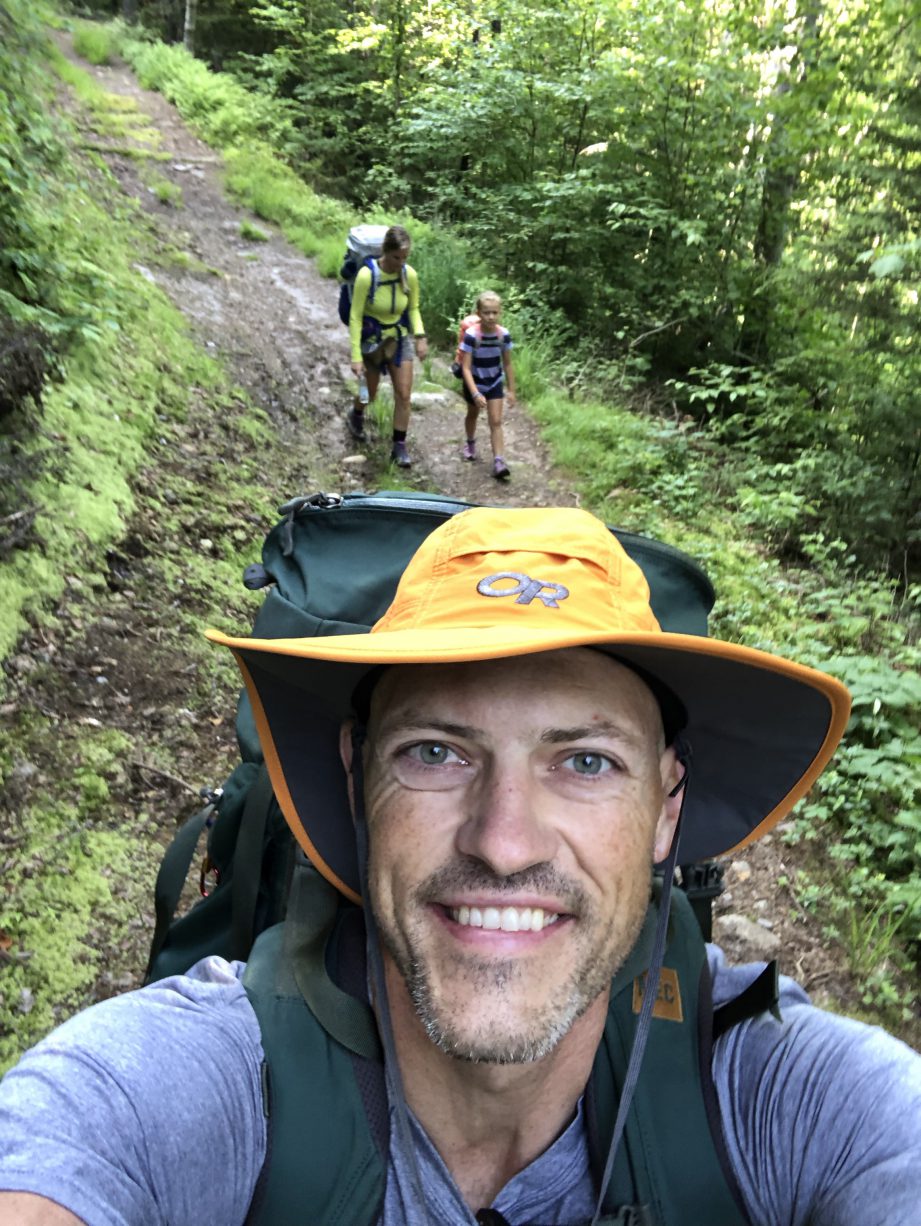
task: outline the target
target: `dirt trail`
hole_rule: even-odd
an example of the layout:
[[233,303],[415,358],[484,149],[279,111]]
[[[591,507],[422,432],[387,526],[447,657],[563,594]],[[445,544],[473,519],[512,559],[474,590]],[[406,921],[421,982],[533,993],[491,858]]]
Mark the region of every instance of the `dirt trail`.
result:
[[[199,262],[186,269],[174,264],[146,271],[192,321],[196,335],[229,364],[239,382],[295,443],[300,431],[320,434],[325,455],[351,461],[342,466],[340,488],[362,487],[366,467],[355,458],[365,452],[372,470],[389,454],[389,436],[369,439],[362,450],[343,428],[350,373],[346,332],[337,315],[338,285],[319,275],[313,262],[299,253],[273,227],[231,203],[223,190],[219,157],[189,131],[174,108],[160,94],[142,89],[127,66],[86,66],[107,92],[133,99],[161,136],[159,151],[170,159],[156,162],[156,173],[181,190],[181,207],[162,202],[143,180],[138,159],[110,154],[106,159],[121,183],[177,247]],[[418,362],[410,437],[413,484],[470,501],[513,505],[574,504],[577,497],[563,475],[554,471],[535,425],[524,412],[509,410],[506,424],[507,454],[514,478],[506,484],[495,482],[485,459],[473,464],[461,461],[464,405],[459,396],[422,383]],[[267,242],[246,240],[239,231],[245,218],[270,235]],[[485,423],[481,427],[481,450],[489,451]]]
[[[140,159],[109,151],[104,157],[126,193],[138,200],[163,249],[187,253],[187,267],[171,259],[138,271],[154,280],[187,316],[201,345],[224,360],[241,386],[267,412],[287,454],[286,471],[267,492],[267,505],[318,487],[311,475],[318,454],[339,473],[339,489],[388,486],[381,467],[390,445],[386,438],[371,439],[364,463],[344,428],[349,370],[345,330],[336,314],[337,287],[271,228],[228,200],[222,187],[219,157],[192,134],[162,95],[142,89],[126,66],[94,67],[77,60],[108,92],[132,99],[162,137],[159,148],[169,159],[154,163],[156,176],[181,189],[181,205],[164,204],[153,189]],[[181,780],[134,763],[122,797],[126,812],[137,805],[140,792],[150,814],[151,833],[162,843],[171,835],[176,817],[194,808],[188,783],[220,782],[234,756],[227,695],[215,691],[209,719],[185,711],[189,679],[168,638],[159,649],[161,622],[169,619],[168,600],[144,587],[147,562],[172,545],[158,537],[155,525],[139,514],[127,540],[114,555],[111,605],[89,626],[63,615],[66,643],[26,640],[20,653],[21,697],[67,720],[86,712],[166,748]],[[514,476],[507,485],[492,480],[487,462],[463,463],[459,453],[464,433],[461,397],[419,384],[418,369],[411,436],[412,484],[474,502],[516,505],[578,504],[574,486],[551,463],[537,429],[524,410],[511,410],[507,423],[507,454]],[[732,958],[771,956],[783,944],[785,966],[821,998],[824,983],[833,982],[840,999],[848,994],[840,961],[816,925],[775,882],[792,871],[788,852],[777,837],[765,840],[727,870],[728,891],[718,902],[716,935]],[[149,918],[140,918],[133,935],[112,950],[98,996],[136,983],[144,960]],[[232,450],[203,462],[192,442],[176,449],[170,464],[202,464],[202,480],[219,479],[220,464],[234,462]],[[247,219],[270,235],[265,243],[242,238],[240,226]],[[36,654],[56,667],[40,681],[30,681]],[[99,658],[105,659],[112,684],[103,694],[95,683]],[[54,765],[37,760],[34,786]],[[254,558],[265,525],[252,524]],[[59,39],[62,51],[74,58],[65,39]]]

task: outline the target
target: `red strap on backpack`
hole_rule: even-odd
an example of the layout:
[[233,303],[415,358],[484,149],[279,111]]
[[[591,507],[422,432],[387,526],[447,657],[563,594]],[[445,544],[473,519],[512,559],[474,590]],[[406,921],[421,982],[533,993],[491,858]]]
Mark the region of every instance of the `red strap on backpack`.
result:
[[467,315],[462,321],[459,328],[455,360],[459,365],[462,364],[462,354],[460,346],[467,332],[476,329],[475,336],[479,340],[479,316],[475,313]]

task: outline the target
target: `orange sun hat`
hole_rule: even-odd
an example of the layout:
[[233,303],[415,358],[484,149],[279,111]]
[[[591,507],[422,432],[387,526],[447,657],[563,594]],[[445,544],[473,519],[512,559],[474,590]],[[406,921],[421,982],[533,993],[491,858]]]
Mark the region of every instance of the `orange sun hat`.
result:
[[209,639],[233,649],[251,700],[264,756],[277,800],[299,844],[323,875],[354,901],[359,899],[358,868],[344,772],[337,753],[338,724],[350,715],[354,688],[371,669],[381,666],[479,661],[578,647],[600,648],[663,686],[679,699],[687,716],[681,739],[690,747],[692,770],[684,809],[681,860],[688,863],[732,851],[767,833],[801,799],[830,759],[846,727],[851,701],[846,687],[831,676],[778,656],[703,636],[664,632],[653,614],[645,576],[604,523],[585,511],[569,508],[521,509],[473,508],[451,517],[424,540],[404,571],[391,606],[369,633],[282,639],[235,638],[211,629]]

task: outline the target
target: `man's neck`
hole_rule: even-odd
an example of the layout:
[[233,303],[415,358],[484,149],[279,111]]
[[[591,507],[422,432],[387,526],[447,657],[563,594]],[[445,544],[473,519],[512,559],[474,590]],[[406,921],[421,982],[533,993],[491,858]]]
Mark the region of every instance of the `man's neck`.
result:
[[579,1098],[588,1080],[606,1016],[607,993],[595,1001],[548,1056],[536,1062],[513,1065],[479,1064],[456,1059],[436,1048],[422,1028],[400,984],[388,984],[394,1034],[406,1100],[446,1164],[467,1203],[473,1211],[490,1204],[504,1185],[548,1148],[573,1120]]

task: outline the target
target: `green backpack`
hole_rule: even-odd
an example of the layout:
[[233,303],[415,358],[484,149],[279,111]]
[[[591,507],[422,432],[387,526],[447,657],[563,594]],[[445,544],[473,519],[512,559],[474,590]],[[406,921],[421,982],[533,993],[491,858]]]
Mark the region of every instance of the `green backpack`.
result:
[[[244,692],[239,701],[235,727],[242,760],[220,788],[202,791],[206,806],[180,828],[163,859],[155,888],[155,926],[146,978],[151,981],[182,972],[207,955],[246,960],[256,936],[285,917],[296,844],[275,800],[263,761],[249,700]],[[252,630],[258,637],[304,637],[365,631],[381,617],[393,598],[400,575],[421,542],[437,525],[471,505],[434,494],[378,493],[297,497],[279,508],[283,518],[267,533],[260,562],[245,569],[243,582],[249,589],[268,591]],[[652,609],[664,630],[705,636],[715,593],[704,571],[681,551],[645,537],[611,528],[627,552],[641,567],[650,586]],[[710,895],[719,892],[715,866],[683,867],[683,880],[706,935]],[[206,830],[207,844],[198,879],[203,897],[185,915],[174,917],[201,836]]]

